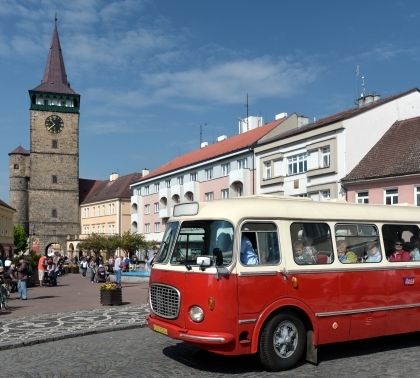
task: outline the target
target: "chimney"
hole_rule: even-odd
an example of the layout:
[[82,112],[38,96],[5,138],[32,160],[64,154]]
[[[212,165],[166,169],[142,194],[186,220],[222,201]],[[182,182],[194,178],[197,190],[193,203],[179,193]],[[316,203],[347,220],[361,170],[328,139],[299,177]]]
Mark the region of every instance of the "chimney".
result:
[[299,128],[303,126],[308,124],[309,122],[309,121],[308,117],[302,116],[298,116],[297,124],[298,122],[297,127]]
[[208,146],[208,142],[202,142],[201,145],[200,149],[201,148],[203,148]]
[[217,142],[220,142],[228,138],[227,137],[226,135],[222,135],[217,138]]
[[119,174],[114,172],[115,173],[111,173],[110,176],[110,181],[112,181],[116,180],[119,176]]
[[142,177],[144,177],[149,174],[149,170],[146,168],[144,168],[141,173],[142,175]]
[[357,101],[356,99],[356,104],[357,104],[359,108],[366,106],[370,104],[379,100],[380,100],[380,95],[376,94],[371,94],[369,93],[368,95],[364,95],[362,94],[360,98]]

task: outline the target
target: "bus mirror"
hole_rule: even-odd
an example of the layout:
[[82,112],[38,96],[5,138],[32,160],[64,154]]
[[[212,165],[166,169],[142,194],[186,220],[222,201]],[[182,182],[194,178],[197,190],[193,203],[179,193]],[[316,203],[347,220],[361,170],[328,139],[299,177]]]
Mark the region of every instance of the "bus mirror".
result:
[[220,266],[223,265],[223,257],[222,250],[219,248],[214,248],[213,251],[213,256],[215,260],[216,266]]
[[210,257],[199,256],[198,258],[197,256],[197,265],[199,265],[201,267],[208,267],[212,265],[212,262]]

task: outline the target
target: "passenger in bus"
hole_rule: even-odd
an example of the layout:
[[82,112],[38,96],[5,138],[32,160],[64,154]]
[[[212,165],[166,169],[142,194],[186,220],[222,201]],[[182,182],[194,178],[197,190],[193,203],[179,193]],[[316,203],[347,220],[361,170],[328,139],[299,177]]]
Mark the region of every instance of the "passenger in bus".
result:
[[242,234],[241,240],[240,259],[243,265],[258,265],[258,256],[254,249],[252,244],[248,237],[244,234]]
[[411,241],[414,247],[410,254],[411,258],[411,261],[420,261],[420,238],[416,236],[411,237]]
[[379,241],[377,240],[369,240],[366,245],[367,249],[366,253],[367,253],[366,257],[363,262],[380,262],[382,259],[381,252],[379,246]]
[[318,256],[317,258],[318,253],[315,247],[313,245],[312,247],[313,240],[312,238],[308,236],[304,236],[302,240],[304,245],[304,251],[309,257],[312,265],[313,264],[317,264],[318,262]]
[[338,258],[341,263],[357,263],[357,257],[355,253],[351,251],[347,251],[347,244],[346,240],[338,240],[337,243],[337,252]]
[[218,247],[222,250],[222,252],[232,251],[233,243],[232,244],[232,239],[230,235],[226,233],[220,233],[219,237],[218,235],[217,243]]
[[398,239],[394,244],[394,251],[389,258],[390,263],[391,262],[405,262],[410,261],[410,255],[408,251],[403,250],[403,243],[401,239]]
[[304,265],[311,264],[311,260],[309,255],[305,252],[304,251],[304,246],[302,242],[300,241],[295,241],[293,244],[294,259],[296,263],[300,265]]

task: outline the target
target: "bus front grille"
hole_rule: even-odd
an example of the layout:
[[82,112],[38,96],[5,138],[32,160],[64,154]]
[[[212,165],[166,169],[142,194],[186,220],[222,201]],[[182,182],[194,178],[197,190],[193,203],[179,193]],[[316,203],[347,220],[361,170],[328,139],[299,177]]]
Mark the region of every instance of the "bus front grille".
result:
[[164,318],[171,319],[175,319],[179,316],[180,302],[180,295],[179,291],[175,288],[171,286],[160,284],[152,284],[150,288],[150,303],[152,311],[157,315]]

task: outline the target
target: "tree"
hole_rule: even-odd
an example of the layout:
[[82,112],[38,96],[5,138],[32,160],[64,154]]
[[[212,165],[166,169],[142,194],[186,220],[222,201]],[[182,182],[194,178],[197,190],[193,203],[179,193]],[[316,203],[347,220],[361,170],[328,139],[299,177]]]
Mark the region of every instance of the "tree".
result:
[[107,248],[107,237],[104,235],[94,233],[90,234],[87,238],[82,240],[78,245],[79,249],[91,251],[97,256],[99,255],[101,250],[106,250]]
[[135,254],[135,252],[146,245],[146,241],[144,236],[143,234],[133,233],[129,232],[131,231],[126,231],[121,237],[121,248],[128,253],[128,256],[131,257],[131,255]]
[[28,250],[28,237],[26,234],[24,228],[19,225],[14,225],[14,243],[17,248],[17,252],[24,251]]
[[121,246],[122,242],[121,241],[121,236],[117,234],[113,234],[115,235],[108,236],[106,239],[106,248],[110,255],[110,256],[114,256],[117,249],[122,247]]

